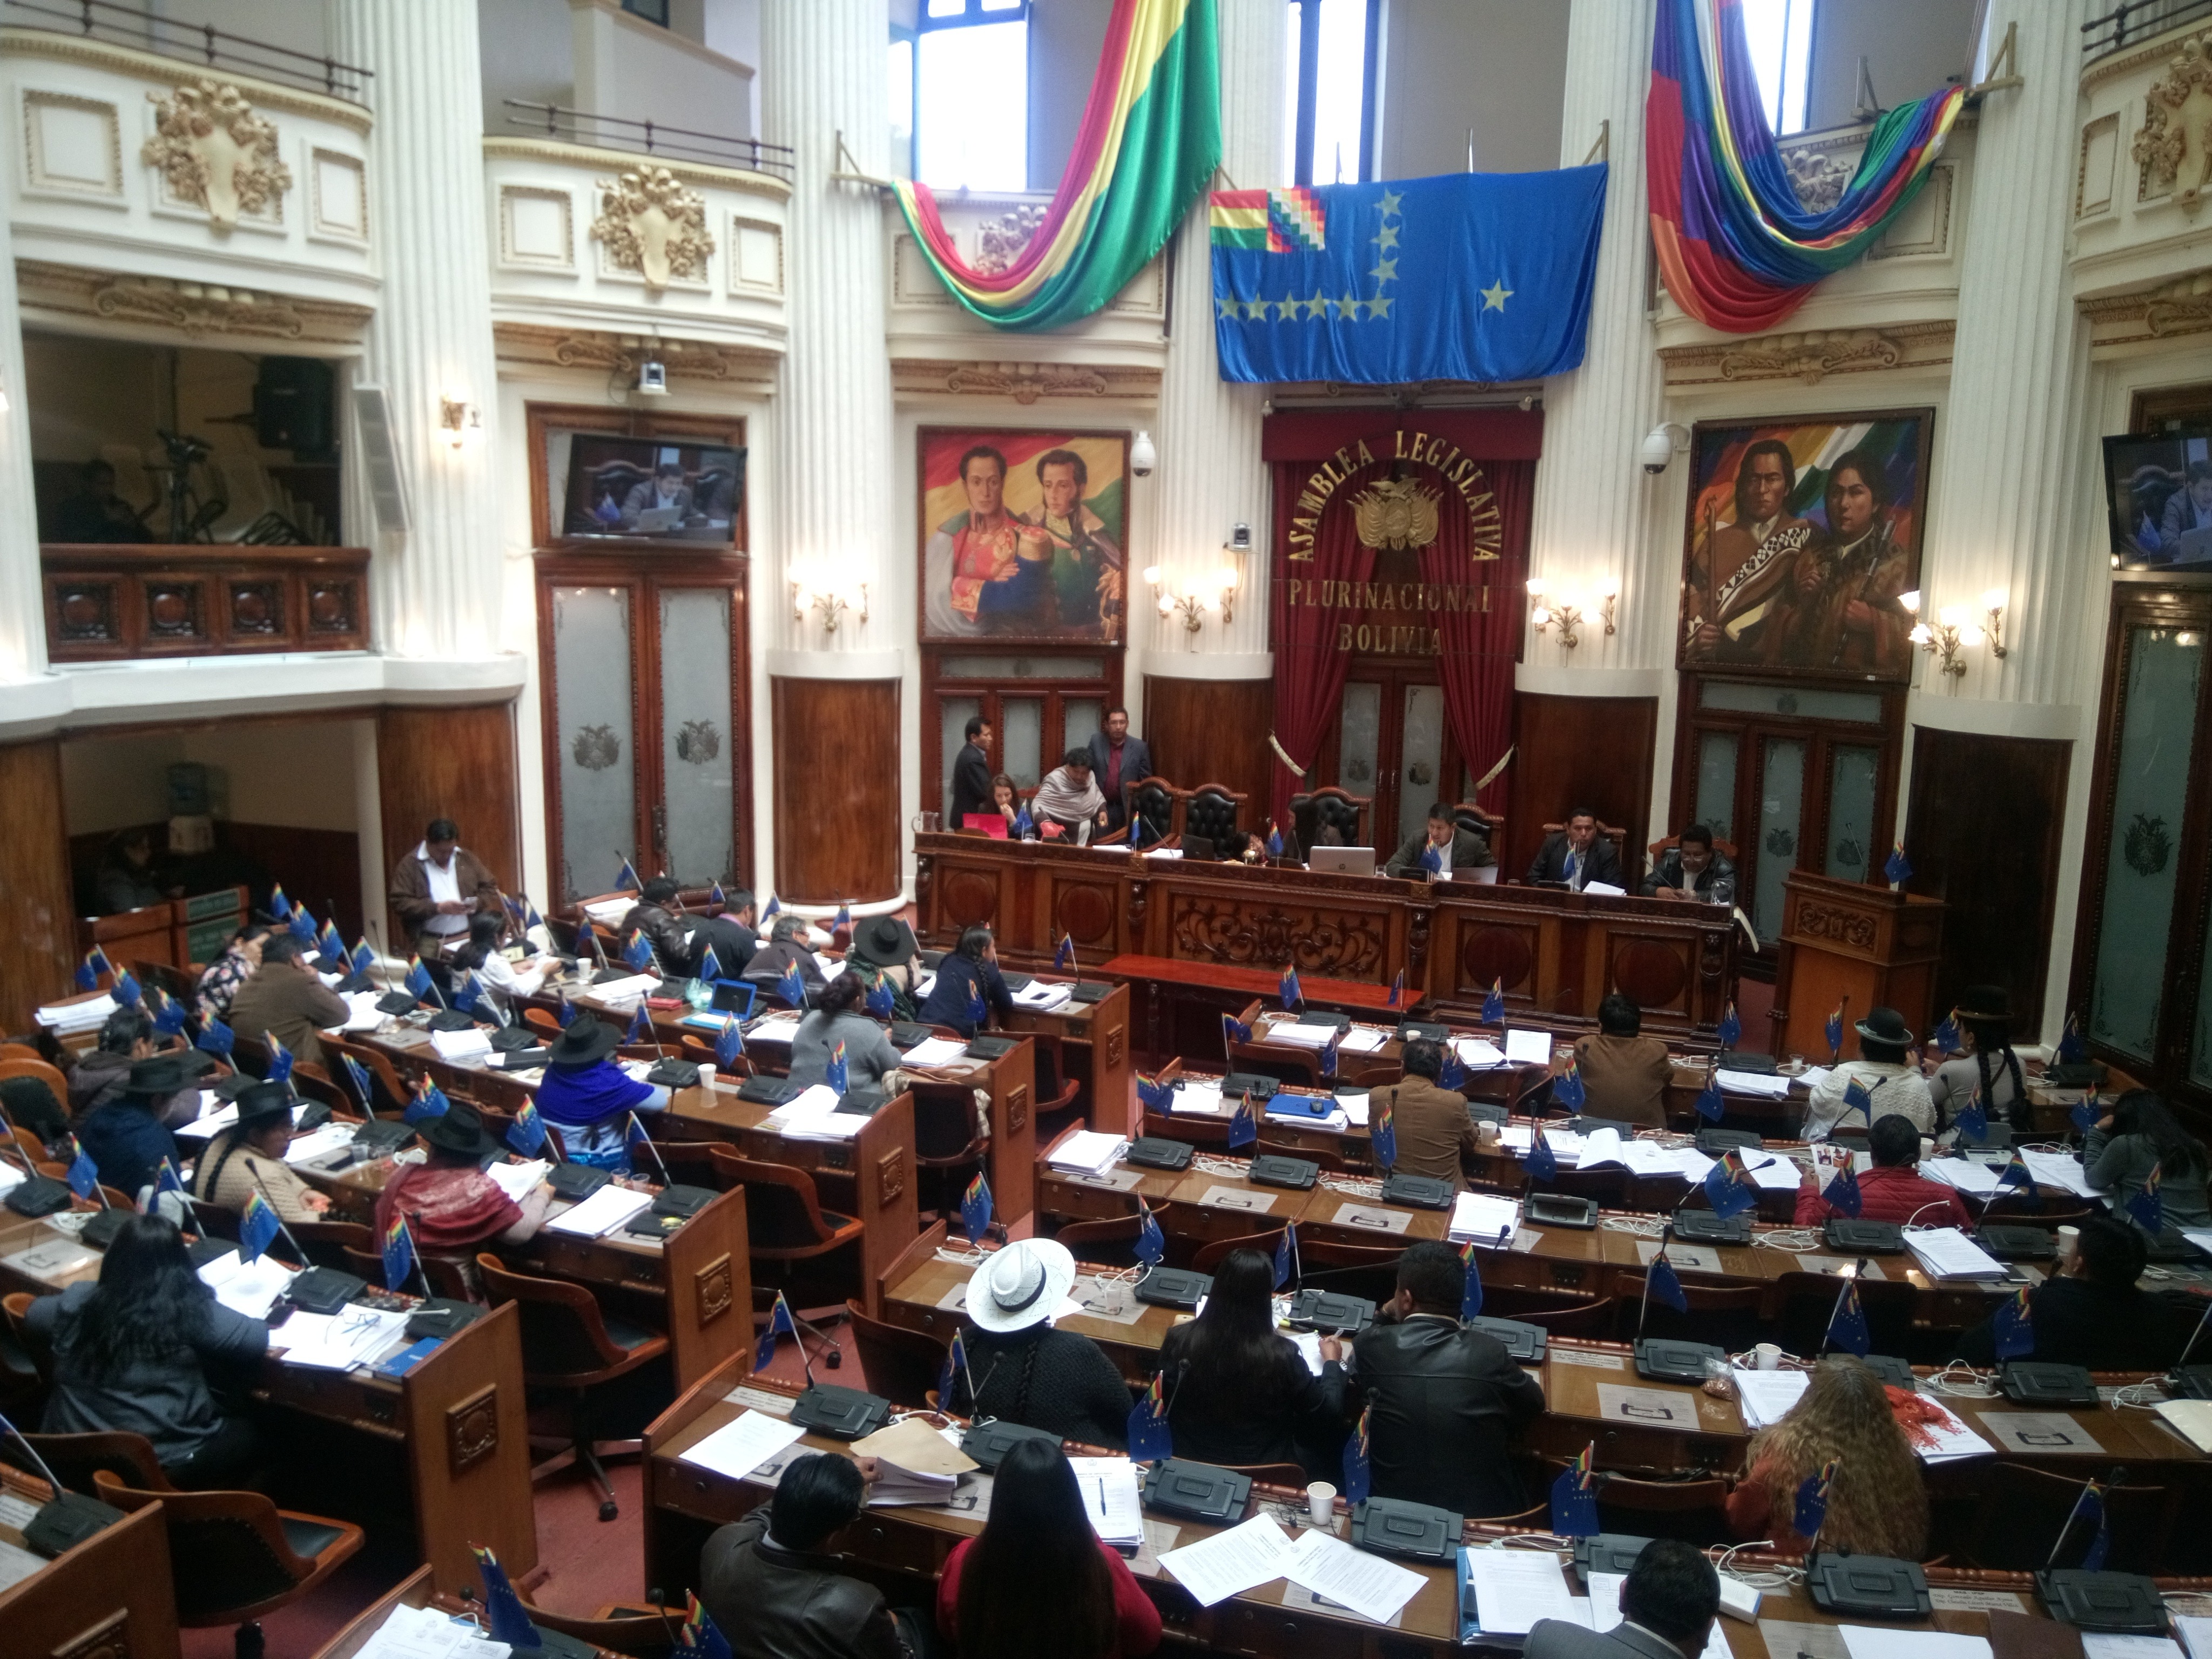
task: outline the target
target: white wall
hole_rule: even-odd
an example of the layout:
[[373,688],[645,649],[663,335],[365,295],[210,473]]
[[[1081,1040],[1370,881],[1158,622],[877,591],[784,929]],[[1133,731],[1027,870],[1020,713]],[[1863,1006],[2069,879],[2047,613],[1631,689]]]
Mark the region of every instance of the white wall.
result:
[[210,789],[215,816],[233,821],[324,830],[362,832],[355,747],[365,732],[373,743],[374,720],[364,720],[243,724],[161,732],[68,738],[60,744],[67,832],[73,836],[105,831],[167,817],[167,766],[179,762],[197,762],[210,767]]
[[1809,77],[1808,125],[1811,131],[1851,124],[1857,99],[1859,60],[1864,55],[1878,100],[1886,109],[1914,100],[1941,87],[1948,76],[1966,71],[1972,50],[1971,34],[1978,0],[1917,0],[1904,5],[1894,0],[1820,0],[1816,7]]
[[1515,172],[1551,168],[1559,166],[1569,15],[1566,0],[1386,0],[1379,177],[1414,178],[1466,169],[1468,128],[1474,128],[1474,167],[1479,172]]
[[1057,186],[1072,150],[1098,64],[1112,8],[1111,0],[1032,0],[1029,40],[1030,56],[1028,188],[1049,192]]
[[525,130],[510,125],[502,100],[507,98],[568,106],[574,106],[574,68],[568,0],[476,0],[482,53],[485,133],[497,137],[525,136]]

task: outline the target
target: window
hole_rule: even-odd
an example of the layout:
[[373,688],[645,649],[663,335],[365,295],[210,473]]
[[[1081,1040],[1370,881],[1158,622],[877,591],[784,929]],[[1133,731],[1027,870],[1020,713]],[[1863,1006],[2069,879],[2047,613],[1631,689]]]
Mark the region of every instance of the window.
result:
[[620,0],[622,11],[664,27],[671,27],[670,0]]
[[1289,26],[1291,47],[1289,55],[1283,140],[1295,183],[1304,185],[1361,181],[1372,177],[1373,79],[1370,66],[1379,21],[1379,0],[1289,0]]
[[915,177],[934,188],[1002,191],[1027,190],[1028,0],[927,0],[917,43],[913,116]]
[[890,150],[896,169],[907,176],[912,176],[916,64],[915,38],[913,33],[893,26],[888,55],[888,120],[890,139]]
[[1815,0],[1742,0],[1741,12],[1747,43],[1760,91],[1761,102],[1770,127],[1777,135],[1800,132],[1807,127],[1811,50]]

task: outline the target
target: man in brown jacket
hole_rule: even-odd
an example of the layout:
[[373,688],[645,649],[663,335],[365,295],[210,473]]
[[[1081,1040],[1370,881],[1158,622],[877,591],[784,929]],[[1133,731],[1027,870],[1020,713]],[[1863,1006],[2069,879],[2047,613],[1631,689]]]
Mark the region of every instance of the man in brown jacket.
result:
[[1599,1007],[1600,1034],[1578,1039],[1576,1044],[1577,1064],[1586,1094],[1582,1111],[1588,1115],[1657,1128],[1666,1127],[1664,1091],[1674,1074],[1668,1048],[1661,1039],[1640,1036],[1640,1011],[1634,1002],[1617,993],[1605,997]]
[[1405,1076],[1401,1084],[1370,1091],[1370,1130],[1382,1103],[1389,1103],[1397,1152],[1395,1173],[1447,1180],[1457,1190],[1465,1187],[1461,1153],[1474,1153],[1479,1147],[1475,1128],[1464,1095],[1438,1086],[1445,1054],[1441,1044],[1431,1039],[1412,1038],[1404,1044],[1402,1062]]
[[237,1036],[263,1039],[272,1035],[301,1062],[325,1063],[317,1032],[342,1025],[350,1015],[347,1002],[321,983],[298,938],[287,933],[272,936],[264,945],[261,964],[237,991],[229,1021]]
[[428,823],[423,842],[396,863],[388,884],[388,902],[405,939],[411,939],[418,954],[435,959],[447,947],[466,942],[470,916],[480,913],[498,914],[501,908],[499,885],[489,870],[473,854],[459,845],[457,825],[442,817]]

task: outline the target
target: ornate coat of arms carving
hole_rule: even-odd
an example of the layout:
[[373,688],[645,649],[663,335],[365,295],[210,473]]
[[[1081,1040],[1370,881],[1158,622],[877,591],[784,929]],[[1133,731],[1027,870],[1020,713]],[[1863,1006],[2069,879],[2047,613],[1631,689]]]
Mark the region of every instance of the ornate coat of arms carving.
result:
[[2191,212],[2212,183],[2212,51],[2207,51],[2212,36],[2199,35],[2185,41],[2164,73],[2147,89],[2144,125],[2136,133],[2130,153],[2142,171],[2142,195],[2148,198],[2157,187],[2171,187],[2175,201]]
[[714,722],[706,720],[684,721],[675,740],[675,750],[679,759],[696,765],[707,765],[719,756],[720,746],[720,734]]
[[171,191],[179,199],[203,206],[217,228],[229,229],[242,214],[260,214],[292,186],[292,175],[279,157],[275,124],[255,112],[236,85],[204,79],[166,96],[151,91],[147,95],[155,106],[156,133],[141,149],[143,163],[160,168]]
[[589,234],[605,245],[616,266],[640,272],[649,289],[663,289],[674,278],[702,278],[716,245],[706,225],[704,199],[701,193],[681,184],[667,168],[647,166],[611,180],[601,179],[602,209]]
[[620,759],[622,742],[607,725],[592,725],[580,728],[572,741],[571,752],[575,763],[585,769],[595,771],[612,768]]
[[1359,543],[1373,550],[1419,549],[1436,541],[1439,526],[1438,495],[1422,489],[1411,478],[1378,480],[1351,501]]

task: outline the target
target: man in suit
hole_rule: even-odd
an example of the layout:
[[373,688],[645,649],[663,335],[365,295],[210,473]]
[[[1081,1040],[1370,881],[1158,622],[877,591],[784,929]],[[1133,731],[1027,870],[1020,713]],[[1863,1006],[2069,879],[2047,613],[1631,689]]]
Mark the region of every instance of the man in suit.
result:
[[325,1062],[318,1037],[318,1031],[339,1028],[352,1014],[348,1004],[322,983],[300,939],[288,933],[272,937],[264,945],[261,964],[234,997],[229,1022],[239,1037],[265,1040],[273,1035],[301,1062],[320,1066]]
[[1092,772],[1107,802],[1109,834],[1127,823],[1128,796],[1137,783],[1155,774],[1149,749],[1144,739],[1129,736],[1129,717],[1126,708],[1116,707],[1106,711],[1103,730],[1093,734],[1089,741]]
[[[1438,802],[1431,807],[1424,833],[1409,837],[1385,865],[1385,874],[1395,878],[1419,879],[1425,874],[1436,879],[1454,879],[1455,874],[1495,864],[1485,837],[1458,824],[1449,803]],[[1425,854],[1434,852],[1433,870]]]
[[1356,1385],[1371,1405],[1370,1474],[1374,1494],[1427,1504],[1474,1518],[1518,1513],[1525,1504],[1509,1454],[1510,1440],[1545,1407],[1542,1389],[1495,1338],[1461,1323],[1465,1269],[1457,1251],[1437,1241],[1420,1241],[1407,1248],[1399,1262],[1395,1295],[1354,1345]]
[[1620,1622],[1601,1633],[1573,1621],[1538,1620],[1524,1641],[1524,1659],[1698,1659],[1705,1651],[1719,1611],[1719,1583],[1715,1566],[1694,1547],[1680,1540],[1661,1539],[1647,1542],[1626,1576],[1620,1592]]
[[1736,894],[1736,872],[1732,861],[1717,851],[1711,830],[1703,823],[1692,823],[1680,831],[1676,846],[1662,854],[1651,874],[1642,885],[1642,895],[1668,900],[1732,904]]
[[971,716],[965,724],[965,742],[953,764],[951,814],[947,830],[964,828],[967,816],[993,811],[992,771],[988,748],[994,734],[989,723],[980,716]]
[[1565,830],[1548,836],[1526,877],[1527,884],[1562,884],[1578,891],[1594,881],[1618,887],[1622,885],[1619,856],[1610,838],[1598,835],[1595,815],[1587,808],[1577,808],[1570,814]]
[[866,1478],[852,1460],[837,1455],[816,1453],[799,1457],[786,1470],[771,1504],[713,1533],[702,1553],[699,1595],[704,1607],[738,1651],[749,1655],[843,1654],[866,1659],[900,1659],[910,1650],[880,1592],[865,1581],[847,1576],[830,1546],[836,1534],[860,1517],[866,1504]]
[[682,465],[671,459],[658,465],[653,477],[639,483],[628,492],[623,509],[623,526],[627,530],[637,530],[641,514],[656,510],[674,510],[674,523],[680,526],[693,512],[693,491],[684,481]]
[[1599,1033],[1576,1041],[1577,1066],[1585,1090],[1584,1112],[1593,1116],[1663,1129],[1667,1125],[1662,1096],[1674,1073],[1668,1050],[1662,1040],[1640,1035],[1640,1009],[1626,997],[1616,993],[1605,996],[1598,1009]]
[[724,908],[717,914],[697,921],[689,927],[686,943],[689,965],[695,974],[702,963],[704,951],[711,946],[724,978],[738,978],[744,973],[758,947],[756,896],[749,890],[741,890],[726,895]]

